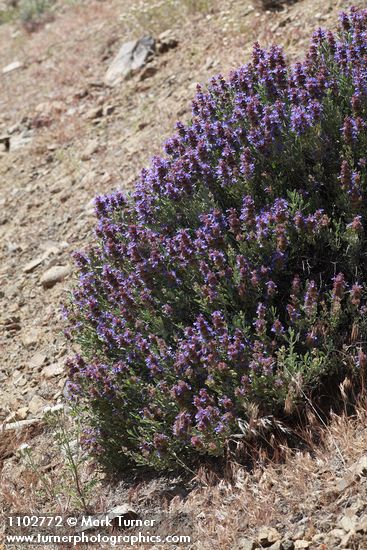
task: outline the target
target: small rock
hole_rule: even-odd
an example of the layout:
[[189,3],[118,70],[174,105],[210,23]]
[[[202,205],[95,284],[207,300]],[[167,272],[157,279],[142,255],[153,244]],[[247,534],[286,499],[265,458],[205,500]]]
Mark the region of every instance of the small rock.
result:
[[47,355],[41,352],[38,352],[32,356],[29,361],[29,366],[32,370],[36,369],[40,369],[43,366],[47,359]]
[[81,155],[81,159],[82,161],[86,161],[90,160],[93,155],[98,151],[99,147],[99,143],[96,141],[91,141],[86,147],[82,153]]
[[5,74],[12,72],[19,69],[23,67],[23,63],[18,61],[14,61],[6,66],[2,69],[2,73]]
[[147,79],[153,76],[157,73],[158,69],[155,65],[147,65],[142,71],[140,75],[140,80],[142,81]]
[[30,329],[27,333],[23,335],[22,340],[24,347],[28,348],[32,347],[37,344],[39,338],[39,334],[37,330],[33,329]]
[[214,59],[210,58],[208,58],[204,66],[204,69],[208,70],[213,68],[213,67],[215,63]]
[[44,257],[47,258],[52,255],[56,255],[60,253],[62,246],[63,243],[60,244],[62,245],[57,245],[51,242],[48,242],[50,243],[46,243],[42,248],[44,249]]
[[103,82],[108,86],[115,86],[135,72],[141,69],[154,54],[155,50],[155,40],[150,36],[146,36],[138,40],[127,42],[122,45],[118,53],[112,62],[107,71]]
[[13,135],[10,140],[10,150],[13,151],[20,149],[30,143],[32,139],[32,133],[28,130],[24,130],[21,134],[17,135]]
[[[304,527],[300,527],[293,535],[293,538],[294,540],[298,539],[303,540],[303,539],[305,535],[305,529]],[[299,522],[303,521],[299,519],[298,519]]]
[[35,394],[30,401],[28,405],[29,410],[31,414],[36,415],[39,411],[43,410],[46,405],[46,401],[36,394]]
[[71,191],[69,190],[65,190],[60,194],[59,199],[61,203],[63,203],[67,202],[67,201],[71,196]]
[[115,110],[115,106],[113,105],[105,105],[103,108],[103,116],[110,116]]
[[344,515],[338,523],[339,528],[340,527],[346,532],[354,531],[356,526],[357,518],[356,516],[348,517],[350,516]]
[[21,326],[19,317],[15,316],[13,316],[4,320],[5,329],[10,332],[15,331],[21,330]]
[[27,417],[29,410],[29,408],[25,406],[18,409],[15,414],[15,420],[20,421],[25,420]]
[[42,371],[41,375],[47,379],[57,376],[58,376],[64,373],[64,365],[61,363],[55,363],[45,367]]
[[16,421],[16,412],[11,412],[4,420],[4,424],[8,424],[13,422]]
[[5,134],[0,136],[0,143],[3,144],[4,150],[4,151],[8,152],[10,149],[10,136],[7,134]]
[[22,122],[20,120],[19,122],[14,124],[9,127],[8,128],[7,130],[10,135],[14,133],[19,132],[22,126]]
[[55,115],[59,115],[66,110],[66,105],[64,102],[56,100],[52,100],[50,101],[42,102],[36,106],[35,110],[37,114],[43,117],[52,119]]
[[57,143],[52,143],[48,145],[47,148],[48,151],[52,152],[56,151],[62,147]]
[[15,377],[13,381],[14,385],[15,386],[19,388],[25,386],[27,382],[27,378],[25,376],[21,375],[19,377]]
[[31,272],[37,267],[43,263],[44,259],[43,257],[38,257],[28,263],[24,266],[23,271],[25,273],[29,273]]
[[276,529],[269,527],[264,527],[259,530],[258,535],[258,541],[261,545],[262,546],[268,546],[274,543],[279,540],[280,540],[281,537],[279,533]]
[[344,529],[339,529],[337,528],[332,530],[327,534],[335,539],[336,539],[343,540],[341,539],[345,536],[345,532]]
[[282,543],[282,549],[285,550],[294,550],[294,542],[291,540],[284,540]]
[[18,395],[14,392],[3,392],[3,395],[0,404],[0,411],[6,411],[6,415],[10,409],[12,411],[14,412],[23,405],[23,404]]
[[360,498],[357,498],[349,508],[350,513],[353,515],[355,515],[360,516],[360,512],[364,511],[366,507],[366,501]]
[[103,115],[103,108],[100,106],[92,108],[91,108],[85,115],[87,119],[97,119],[102,117]]
[[279,540],[278,540],[267,549],[270,550],[283,550],[283,546],[281,541]]
[[296,540],[294,544],[294,549],[297,550],[306,549],[310,547],[312,542],[301,539],[297,540]]
[[37,424],[39,423],[39,419],[27,419],[25,420],[8,423],[6,423],[1,427],[4,431],[19,430],[19,431],[26,427]]
[[46,289],[53,287],[57,283],[63,281],[71,272],[70,266],[63,266],[55,265],[46,271],[42,276],[40,281],[43,287]]
[[359,532],[367,533],[367,515],[364,515],[360,518],[359,519],[356,527],[356,531]]
[[178,46],[178,41],[173,34],[171,30],[168,30],[161,33],[158,38],[157,49],[157,53],[161,54],[165,53],[171,49],[172,49]]
[[246,538],[241,538],[237,543],[236,547],[235,545],[235,550],[253,550],[257,548],[257,546],[254,540]]
[[171,37],[173,31],[170,29],[168,29],[159,34],[158,39],[159,41],[163,41]]

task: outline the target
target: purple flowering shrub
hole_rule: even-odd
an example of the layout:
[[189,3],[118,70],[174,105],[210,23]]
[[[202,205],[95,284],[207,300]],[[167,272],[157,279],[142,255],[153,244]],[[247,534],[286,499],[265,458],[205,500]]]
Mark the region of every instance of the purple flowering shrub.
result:
[[167,141],[163,158],[153,158],[149,169],[144,169],[131,197],[119,192],[96,198],[97,244],[86,254],[76,254],[80,277],[69,313],[72,337],[80,344],[82,353],[69,363],[69,390],[85,416],[86,441],[105,465],[117,469],[136,463],[160,468],[190,462],[200,455],[221,456],[237,438],[255,405],[260,414],[287,421],[326,380],[340,380],[365,368],[367,245],[365,237],[367,208],[367,11],[354,11],[342,15],[338,34],[317,30],[304,61],[289,67],[280,48],[275,46],[264,52],[256,43],[250,63],[231,73],[227,81],[221,75],[212,79],[206,90],[199,87],[193,103],[191,124],[176,124],[176,134]]

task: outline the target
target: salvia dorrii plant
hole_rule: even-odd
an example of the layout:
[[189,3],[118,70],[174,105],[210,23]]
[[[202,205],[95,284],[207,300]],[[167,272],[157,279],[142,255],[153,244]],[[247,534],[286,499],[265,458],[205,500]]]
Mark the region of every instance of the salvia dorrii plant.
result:
[[255,43],[251,62],[232,72],[228,79],[216,75],[205,89],[199,87],[193,103],[191,123],[176,125],[176,134],[166,142],[164,156],[152,159],[149,169],[144,169],[133,193],[127,197],[120,191],[96,198],[97,244],[86,254],[76,254],[80,277],[69,312],[72,337],[80,343],[83,352],[70,362],[69,394],[77,401],[86,425],[85,440],[105,465],[115,469],[142,463],[157,469],[195,461],[199,455],[221,456],[240,433],[254,407],[260,416],[285,421],[328,380],[339,380],[365,370],[367,245],[365,236],[367,209],[367,10],[354,10],[341,16],[338,33],[317,30],[304,61],[288,66],[281,49],[275,45],[266,52]]

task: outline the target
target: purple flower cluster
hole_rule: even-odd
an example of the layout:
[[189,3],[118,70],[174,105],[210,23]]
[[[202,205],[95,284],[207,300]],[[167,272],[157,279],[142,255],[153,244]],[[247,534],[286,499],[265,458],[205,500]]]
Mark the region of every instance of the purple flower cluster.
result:
[[123,458],[157,467],[178,457],[198,454],[222,455],[225,441],[238,430],[237,420],[246,418],[247,405],[255,402],[263,414],[281,414],[295,370],[301,371],[305,386],[335,367],[338,349],[352,342],[356,356],[362,357],[359,341],[351,341],[350,327],[353,322],[363,334],[365,307],[367,186],[366,150],[367,142],[367,9],[343,14],[338,34],[317,30],[305,60],[290,67],[279,47],[264,51],[255,43],[251,62],[230,74],[229,78],[213,77],[206,90],[199,86],[193,104],[191,124],[176,124],[176,133],[165,145],[165,156],[153,158],[149,169],[144,169],[131,197],[119,192],[96,198],[98,244],[87,254],[76,253],[80,276],[69,312],[73,337],[82,345],[82,356],[70,361],[69,391],[84,408],[88,429],[94,430],[96,447],[104,449],[103,460],[115,465]]

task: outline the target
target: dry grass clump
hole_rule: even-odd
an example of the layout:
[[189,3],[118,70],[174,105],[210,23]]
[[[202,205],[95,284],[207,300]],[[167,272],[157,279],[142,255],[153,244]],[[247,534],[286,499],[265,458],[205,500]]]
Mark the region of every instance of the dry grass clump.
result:
[[63,407],[59,406],[49,412],[38,423],[17,432],[3,430],[0,434],[0,456],[3,460],[0,471],[0,489],[2,496],[3,513],[15,513],[21,511],[36,515],[46,512],[64,514],[79,511],[83,513],[104,508],[102,493],[95,490],[101,478],[88,458],[83,452],[80,442],[80,427],[77,420],[64,413]]
[[[198,518],[196,537],[210,542],[208,548],[216,542],[223,548],[230,548],[242,536],[251,536],[263,525],[276,527],[279,531],[290,532],[302,521],[307,537],[311,538],[315,534],[328,531],[328,518],[339,512],[341,506],[363,497],[367,487],[352,483],[345,491],[338,491],[338,482],[349,475],[350,467],[366,454],[367,418],[366,400],[358,406],[354,415],[349,417],[345,414],[339,416],[333,415],[331,422],[327,427],[323,426],[314,419],[313,434],[309,431],[304,433],[304,439],[309,441],[312,446],[308,452],[294,452],[290,449],[284,450],[284,456],[289,455],[283,463],[269,462],[256,468],[253,472],[246,472],[243,468],[233,467],[234,482],[221,481],[213,484],[213,478],[202,472],[202,479],[210,484],[193,491],[185,502],[174,501],[170,504],[172,511],[189,511],[193,516]],[[320,439],[317,445],[311,443],[316,429]]]

